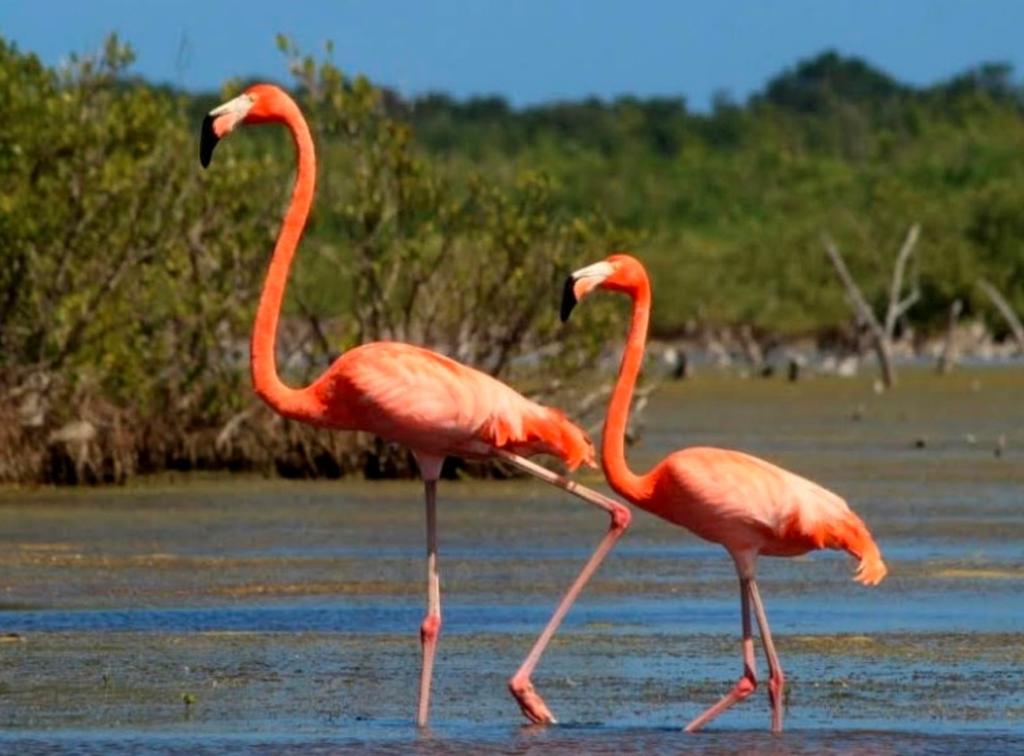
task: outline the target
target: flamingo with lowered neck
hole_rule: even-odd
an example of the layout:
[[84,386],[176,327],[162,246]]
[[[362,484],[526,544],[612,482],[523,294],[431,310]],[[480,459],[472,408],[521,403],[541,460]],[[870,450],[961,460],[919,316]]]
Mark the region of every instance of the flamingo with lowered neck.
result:
[[632,472],[624,457],[624,438],[630,403],[643,358],[651,305],[651,287],[643,264],[627,254],[615,254],[604,260],[576,271],[566,280],[561,309],[562,320],[567,320],[578,301],[597,288],[623,293],[633,300],[632,322],[604,426],[601,457],[606,477],[613,490],[638,507],[724,547],[733,560],[739,577],[741,605],[743,674],[729,693],[689,723],[685,730],[693,732],[754,692],[757,686],[750,614],[752,604],[769,668],[769,694],[772,710],[772,731],[781,732],[784,677],[774,645],[755,577],[758,556],[794,556],[822,548],[845,550],[860,561],[854,579],[866,585],[878,584],[888,572],[868,528],[839,496],[810,481],[753,456],[736,451],[697,447],[675,451],[642,476]]
[[552,472],[520,456],[542,453],[557,456],[573,471],[581,464],[594,465],[594,449],[587,435],[558,410],[535,404],[495,378],[427,349],[396,342],[366,343],[340,356],[311,386],[291,388],[279,378],[275,358],[276,332],[289,269],[307,219],[314,192],[316,166],[312,136],[300,109],[288,94],[274,85],[258,84],[210,112],[203,121],[200,143],[200,161],[206,168],[217,143],[239,125],[281,123],[290,130],[297,152],[298,168],[291,200],[282,224],[258,306],[251,341],[251,372],[255,391],[264,402],[285,417],[327,428],[367,431],[410,448],[417,462],[425,486],[427,545],[427,611],[420,630],[422,653],[417,722],[421,727],[427,724],[433,663],[441,621],[440,585],[437,558],[436,486],[445,457],[452,455],[476,458],[499,457],[526,472],[564,490],[607,512],[611,521],[609,529],[565,595],[520,668],[508,683],[524,715],[537,724],[556,721],[529,679],[545,647],[583,587],[628,526],[631,512],[623,505]]

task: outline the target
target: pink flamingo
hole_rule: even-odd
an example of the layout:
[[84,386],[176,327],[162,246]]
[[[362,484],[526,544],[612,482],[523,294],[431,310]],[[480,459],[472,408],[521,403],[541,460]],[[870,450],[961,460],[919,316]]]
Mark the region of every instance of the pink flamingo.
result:
[[753,605],[769,670],[769,694],[772,710],[772,731],[781,732],[784,678],[755,579],[757,556],[794,556],[822,548],[844,550],[860,560],[855,579],[866,585],[876,585],[888,573],[879,550],[865,525],[840,497],[808,480],[758,458],[737,451],[697,447],[675,451],[642,476],[630,471],[624,456],[624,436],[631,399],[643,357],[651,303],[651,288],[642,263],[627,254],[617,254],[573,273],[566,281],[560,315],[565,322],[577,302],[597,287],[624,293],[633,300],[632,320],[616,386],[612,395],[603,431],[602,462],[609,485],[626,500],[709,541],[723,545],[733,559],[740,582],[743,674],[728,694],[689,723],[685,730],[693,732],[754,691],[757,686],[750,614]]
[[269,406],[285,417],[327,428],[368,431],[408,447],[417,461],[425,487],[427,543],[427,612],[420,629],[422,656],[417,722],[421,727],[427,724],[432,671],[441,618],[436,529],[436,486],[445,456],[455,455],[474,458],[499,457],[528,473],[561,488],[610,514],[611,526],[553,613],[553,617],[508,685],[524,714],[535,723],[556,721],[529,679],[544,649],[579,592],[629,524],[631,512],[624,506],[519,456],[542,453],[557,456],[573,471],[582,463],[594,466],[594,451],[588,436],[557,410],[533,403],[493,377],[426,349],[398,342],[366,343],[342,355],[310,386],[292,389],[280,380],[275,363],[275,344],[278,319],[290,266],[312,203],[316,169],[313,140],[300,109],[287,93],[274,85],[258,84],[206,115],[201,130],[200,161],[206,168],[218,141],[241,124],[283,123],[290,131],[297,151],[298,168],[291,200],[277,240],[256,315],[251,343],[251,371],[255,391]]

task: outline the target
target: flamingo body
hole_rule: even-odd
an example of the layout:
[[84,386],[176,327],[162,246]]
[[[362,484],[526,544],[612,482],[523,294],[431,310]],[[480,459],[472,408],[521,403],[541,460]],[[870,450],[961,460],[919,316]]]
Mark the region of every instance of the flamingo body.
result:
[[639,496],[629,496],[637,505],[670,522],[686,528],[703,539],[723,545],[735,559],[748,559],[750,555],[793,556],[824,548],[844,550],[861,560],[856,579],[865,584],[876,584],[887,573],[876,545],[861,520],[838,495],[809,480],[757,457],[737,451],[707,447],[692,447],[672,453],[641,479],[644,486]]
[[308,387],[309,405],[299,412],[299,419],[335,429],[367,431],[412,449],[417,455],[443,458],[447,456],[490,457],[496,448],[527,456],[543,453],[559,457],[571,471],[583,463],[594,465],[594,448],[584,431],[567,419],[561,411],[537,404],[491,376],[435,352],[401,342],[373,342],[356,347],[339,357],[327,372]]

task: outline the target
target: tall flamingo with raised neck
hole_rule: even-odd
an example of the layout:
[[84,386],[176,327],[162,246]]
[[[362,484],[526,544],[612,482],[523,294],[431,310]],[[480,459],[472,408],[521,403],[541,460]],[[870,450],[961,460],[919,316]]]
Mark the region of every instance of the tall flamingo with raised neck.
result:
[[632,319],[618,377],[604,425],[601,458],[609,485],[628,501],[707,540],[723,545],[735,563],[740,585],[743,674],[728,694],[686,725],[686,731],[695,731],[755,690],[757,684],[749,608],[753,607],[769,669],[769,694],[772,710],[772,731],[781,732],[784,678],[755,578],[758,556],[794,556],[822,548],[845,550],[860,561],[854,579],[866,585],[877,585],[887,574],[880,552],[866,526],[839,496],[806,479],[753,456],[736,451],[697,446],[674,452],[641,476],[631,471],[624,455],[624,438],[630,403],[643,358],[651,306],[651,287],[643,264],[627,254],[614,254],[605,260],[573,272],[565,283],[561,311],[563,321],[567,320],[577,302],[597,287],[626,294],[633,302]]
[[535,723],[556,721],[529,678],[550,638],[591,575],[628,526],[631,512],[623,505],[552,472],[520,456],[542,453],[559,457],[571,471],[581,464],[594,465],[594,449],[587,435],[558,410],[535,404],[493,377],[426,349],[398,342],[366,343],[342,355],[311,386],[291,388],[279,378],[275,358],[276,332],[289,269],[308,216],[314,193],[316,166],[312,135],[298,106],[286,92],[274,85],[258,84],[210,112],[203,120],[200,143],[200,162],[207,167],[217,143],[239,125],[281,123],[290,130],[297,152],[298,167],[293,192],[274,250],[256,314],[251,343],[251,374],[256,393],[272,408],[288,418],[328,428],[367,431],[410,448],[417,462],[425,486],[427,545],[427,612],[421,626],[422,659],[417,716],[419,726],[427,724],[433,664],[441,621],[440,583],[437,560],[436,486],[445,457],[452,455],[475,458],[499,457],[531,475],[563,489],[610,514],[609,529],[555,610],[555,613],[508,685],[524,714]]

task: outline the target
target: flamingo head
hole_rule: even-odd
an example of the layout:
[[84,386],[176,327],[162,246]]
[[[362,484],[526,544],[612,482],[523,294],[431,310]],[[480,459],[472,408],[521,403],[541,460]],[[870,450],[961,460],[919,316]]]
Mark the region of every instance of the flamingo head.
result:
[[624,253],[616,253],[601,261],[575,271],[565,281],[560,313],[563,323],[568,320],[576,304],[588,294],[598,288],[629,293],[636,290],[647,277],[642,265],[636,258]]
[[201,129],[200,146],[200,162],[204,168],[208,166],[217,143],[241,124],[251,124],[264,123],[280,120],[285,106],[293,101],[280,87],[269,84],[255,84],[246,89],[243,93],[210,111],[204,118]]

